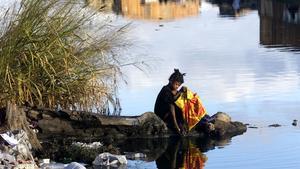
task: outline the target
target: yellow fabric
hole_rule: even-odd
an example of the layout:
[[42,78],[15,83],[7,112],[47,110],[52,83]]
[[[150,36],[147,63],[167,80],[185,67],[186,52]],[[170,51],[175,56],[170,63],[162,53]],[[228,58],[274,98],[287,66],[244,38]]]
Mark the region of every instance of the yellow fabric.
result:
[[187,93],[182,93],[175,103],[182,111],[184,120],[186,121],[188,128],[189,131],[199,122],[206,113],[206,111],[199,96],[195,93],[194,94],[191,90],[187,89]]

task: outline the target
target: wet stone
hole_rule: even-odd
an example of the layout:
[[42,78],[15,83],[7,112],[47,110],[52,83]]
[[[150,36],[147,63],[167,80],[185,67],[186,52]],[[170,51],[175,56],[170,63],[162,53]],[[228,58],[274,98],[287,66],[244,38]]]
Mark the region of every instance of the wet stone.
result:
[[281,125],[279,124],[272,124],[267,127],[281,127]]
[[292,124],[293,126],[297,126],[297,122],[299,122],[295,119],[294,119]]

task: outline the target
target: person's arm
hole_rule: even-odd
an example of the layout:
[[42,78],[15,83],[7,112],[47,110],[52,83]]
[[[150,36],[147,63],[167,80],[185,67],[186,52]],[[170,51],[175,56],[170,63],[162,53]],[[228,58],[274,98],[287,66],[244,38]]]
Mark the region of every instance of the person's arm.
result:
[[174,101],[176,101],[182,93],[186,93],[187,92],[187,88],[185,86],[181,86],[183,87],[173,96]]
[[174,126],[176,129],[178,133],[180,133],[180,129],[177,122],[175,109],[175,105],[173,104],[168,105],[170,106],[170,110],[172,115],[172,120],[174,124]]

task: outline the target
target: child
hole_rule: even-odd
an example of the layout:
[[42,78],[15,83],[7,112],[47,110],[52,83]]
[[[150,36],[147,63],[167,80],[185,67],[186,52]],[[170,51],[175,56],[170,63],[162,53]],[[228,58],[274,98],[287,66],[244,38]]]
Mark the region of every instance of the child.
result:
[[162,88],[157,97],[155,104],[154,113],[158,116],[165,122],[168,127],[174,130],[179,134],[183,134],[185,133],[184,126],[184,121],[183,119],[181,110],[175,105],[175,102],[180,95],[180,94],[186,90],[184,86],[179,92],[178,89],[184,82],[184,79],[185,73],[180,73],[178,69],[174,69],[174,73],[170,76],[169,81],[169,83]]

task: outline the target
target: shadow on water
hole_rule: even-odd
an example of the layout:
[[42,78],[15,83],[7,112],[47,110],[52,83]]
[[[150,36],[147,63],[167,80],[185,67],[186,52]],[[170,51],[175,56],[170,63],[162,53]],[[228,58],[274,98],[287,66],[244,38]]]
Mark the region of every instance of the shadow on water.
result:
[[222,148],[230,143],[230,139],[216,140],[209,139],[191,138],[175,138],[163,139],[143,139],[127,140],[119,145],[121,151],[126,154],[126,152],[136,152],[145,154],[145,158],[140,159],[148,162],[155,161],[158,169],[175,168],[195,168],[199,169],[204,168],[204,165],[208,158],[204,153],[217,147]]

